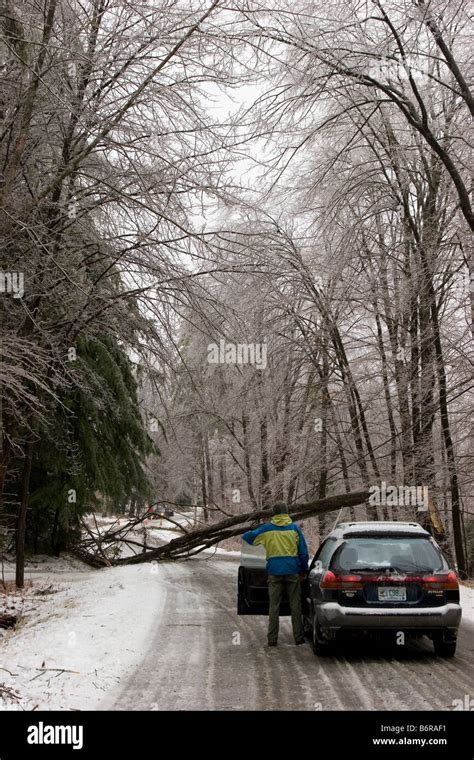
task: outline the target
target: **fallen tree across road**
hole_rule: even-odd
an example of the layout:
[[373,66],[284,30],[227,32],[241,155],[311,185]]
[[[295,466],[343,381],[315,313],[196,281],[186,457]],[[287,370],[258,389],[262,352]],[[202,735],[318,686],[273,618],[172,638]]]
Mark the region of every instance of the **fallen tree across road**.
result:
[[[272,511],[268,508],[232,516],[210,525],[190,531],[161,546],[146,550],[128,557],[106,557],[104,550],[104,536],[100,537],[97,542],[97,550],[94,550],[90,532],[87,540],[87,546],[72,547],[72,551],[84,561],[95,567],[130,564],[186,558],[190,557],[228,538],[240,535],[262,521],[269,518]],[[294,519],[301,520],[317,515],[365,503],[369,497],[369,491],[358,491],[294,505],[291,509],[291,514]],[[119,545],[122,541],[129,542],[129,538],[125,539],[124,534],[128,533],[126,525],[106,542],[109,548]],[[132,526],[136,526],[141,521],[135,519]]]

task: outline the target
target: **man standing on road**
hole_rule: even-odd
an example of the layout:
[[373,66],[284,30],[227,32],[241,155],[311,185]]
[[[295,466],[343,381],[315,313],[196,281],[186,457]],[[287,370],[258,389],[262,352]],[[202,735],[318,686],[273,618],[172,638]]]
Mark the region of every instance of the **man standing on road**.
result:
[[292,522],[285,505],[278,503],[272,508],[273,516],[270,522],[243,534],[242,538],[251,545],[263,545],[266,551],[269,597],[269,613],[268,646],[277,646],[279,627],[279,610],[283,591],[286,589],[290,605],[293,634],[296,645],[305,644],[301,605],[301,578],[305,577],[308,565],[308,549],[302,532],[299,526]]

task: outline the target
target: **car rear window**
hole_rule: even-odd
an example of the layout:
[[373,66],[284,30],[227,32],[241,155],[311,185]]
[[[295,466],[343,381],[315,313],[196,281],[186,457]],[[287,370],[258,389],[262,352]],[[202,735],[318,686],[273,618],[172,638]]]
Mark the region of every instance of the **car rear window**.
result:
[[448,570],[448,568],[441,554],[431,541],[422,537],[360,537],[348,538],[335,554],[331,564],[332,568],[340,572],[347,572],[361,570],[382,570],[390,569],[405,573]]

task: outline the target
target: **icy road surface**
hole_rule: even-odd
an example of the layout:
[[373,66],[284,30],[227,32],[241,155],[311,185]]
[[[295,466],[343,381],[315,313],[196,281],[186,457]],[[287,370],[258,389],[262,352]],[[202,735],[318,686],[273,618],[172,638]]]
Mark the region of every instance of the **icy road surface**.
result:
[[266,649],[266,617],[236,616],[237,560],[219,555],[213,559],[197,558],[189,561],[160,565],[156,579],[160,589],[160,605],[156,615],[154,634],[149,637],[140,665],[120,684],[117,698],[109,698],[100,704],[101,709],[140,710],[240,709],[353,710],[423,710],[430,709],[453,710],[454,702],[474,693],[474,624],[466,620],[462,623],[456,657],[450,660],[434,657],[430,640],[425,638],[404,648],[391,649],[369,646],[347,645],[331,658],[318,658],[312,653],[309,643],[301,647],[293,646],[289,619],[282,617],[279,644],[276,649]]

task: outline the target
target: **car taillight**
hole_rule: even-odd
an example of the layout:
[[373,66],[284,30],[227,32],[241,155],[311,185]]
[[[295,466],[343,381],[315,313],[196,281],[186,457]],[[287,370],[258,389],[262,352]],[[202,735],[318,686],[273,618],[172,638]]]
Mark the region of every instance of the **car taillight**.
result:
[[429,590],[458,590],[459,587],[456,575],[453,571],[449,571],[447,575],[427,575],[422,577],[422,588]]
[[336,575],[331,571],[326,571],[326,572],[320,584],[321,588],[333,588],[336,581]]
[[329,570],[327,570],[319,587],[329,589],[363,589],[362,579],[360,575],[337,575]]

